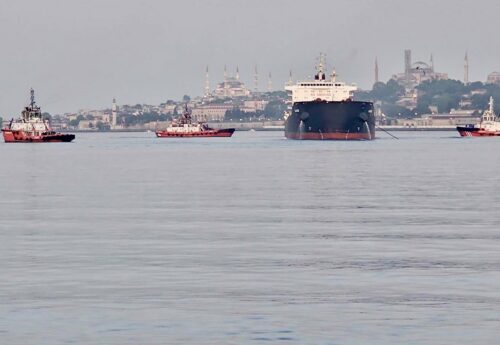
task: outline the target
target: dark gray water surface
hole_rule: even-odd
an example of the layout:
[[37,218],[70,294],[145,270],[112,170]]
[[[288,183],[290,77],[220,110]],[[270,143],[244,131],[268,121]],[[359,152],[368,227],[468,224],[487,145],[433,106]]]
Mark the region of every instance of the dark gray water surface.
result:
[[237,132],[231,139],[158,139],[151,133],[78,134],[74,144],[0,144],[0,343],[9,345],[46,344],[472,344],[499,344],[500,334],[500,138],[459,138],[455,132],[399,132],[400,140],[391,139],[382,132],[374,142],[304,142],[283,140],[281,132]]

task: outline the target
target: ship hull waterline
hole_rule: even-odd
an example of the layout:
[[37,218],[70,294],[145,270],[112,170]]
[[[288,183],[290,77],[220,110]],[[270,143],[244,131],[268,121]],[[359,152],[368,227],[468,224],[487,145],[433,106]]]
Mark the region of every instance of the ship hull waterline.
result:
[[20,130],[16,130],[2,129],[2,131],[5,143],[38,143],[61,142],[70,142],[75,139],[75,134],[69,134],[57,133],[53,134],[41,135],[33,135],[24,131]]
[[191,138],[224,137],[231,137],[236,129],[231,128],[229,129],[211,130],[195,132],[187,133],[178,133],[166,131],[156,131],[156,136],[160,138]]
[[292,112],[285,122],[285,136],[287,139],[300,140],[371,140],[375,139],[375,120],[372,102],[348,101],[335,102],[319,101],[312,102],[295,102],[292,108]]
[[461,137],[489,137],[500,136],[500,131],[490,131],[475,127],[467,127],[457,126],[457,130],[459,133]]

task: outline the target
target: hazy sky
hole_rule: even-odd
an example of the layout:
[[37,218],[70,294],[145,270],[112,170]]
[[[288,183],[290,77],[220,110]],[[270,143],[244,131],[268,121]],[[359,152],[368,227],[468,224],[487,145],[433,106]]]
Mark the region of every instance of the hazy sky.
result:
[[463,56],[468,50],[470,65],[470,80],[485,80],[488,73],[500,69],[500,2],[481,0],[470,1],[452,0],[314,0],[302,1],[280,0],[149,0],[0,0],[0,116],[6,118],[18,115],[22,107],[27,102],[29,87],[35,87],[42,110],[52,113],[72,112],[82,108],[103,108],[109,106],[114,96],[120,104],[150,103],[158,104],[168,99],[178,99],[185,94],[195,96],[203,93],[206,66],[209,66],[212,89],[222,78],[224,64],[232,74],[238,64],[242,80],[252,87],[254,65],[258,65],[261,89],[266,89],[267,73],[272,72],[274,89],[281,89],[291,68],[295,78],[302,78],[312,74],[318,52],[326,53],[329,67],[335,66],[341,80],[358,84],[361,88],[371,88],[374,76],[373,70],[374,58],[378,57],[381,80],[386,81],[390,76],[403,70],[403,50],[412,49],[413,61],[428,61],[432,52],[437,71],[449,73],[451,78],[463,79]]

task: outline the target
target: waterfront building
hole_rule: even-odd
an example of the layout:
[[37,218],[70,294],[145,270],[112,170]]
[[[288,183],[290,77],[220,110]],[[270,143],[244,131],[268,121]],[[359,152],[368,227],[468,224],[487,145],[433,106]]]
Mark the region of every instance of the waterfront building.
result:
[[245,100],[241,109],[244,112],[252,112],[263,111],[269,102],[270,101],[254,99],[256,100]]
[[229,110],[231,110],[235,107],[231,104],[208,104],[206,105],[201,105],[196,107],[192,109],[191,116],[194,121],[199,121],[203,122],[210,121],[223,121],[226,113]]

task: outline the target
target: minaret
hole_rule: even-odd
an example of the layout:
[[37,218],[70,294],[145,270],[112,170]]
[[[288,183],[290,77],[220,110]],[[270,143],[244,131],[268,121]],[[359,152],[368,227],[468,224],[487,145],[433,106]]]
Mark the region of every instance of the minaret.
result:
[[268,87],[268,92],[271,92],[272,90],[272,76],[270,71],[269,73],[268,78],[268,82],[267,89]]
[[466,86],[469,82],[469,68],[468,55],[466,51],[464,61],[464,83]]
[[379,81],[379,71],[377,58],[375,58],[374,77],[375,84],[376,83],[380,82]]
[[430,59],[430,67],[432,72],[434,72],[434,66],[433,55],[431,52]]
[[292,85],[293,84],[292,71],[291,69],[289,72],[289,76],[288,85]]
[[411,67],[411,50],[407,49],[404,51],[405,61],[405,73],[408,74],[410,73]]
[[117,117],[118,107],[116,103],[116,99],[114,98],[113,97],[112,110],[112,120],[111,127],[112,129],[116,128],[117,121]]
[[239,72],[239,68],[237,65],[236,70],[236,78],[238,81],[240,77]]
[[228,97],[229,95],[229,86],[228,82],[227,69],[226,65],[224,65],[224,97]]
[[405,63],[405,77],[406,81],[405,86],[406,88],[410,88],[411,74],[411,66],[412,62],[411,57],[411,50],[407,49],[404,51]]
[[258,93],[258,72],[257,65],[255,65],[254,74],[254,92]]
[[209,97],[210,93],[210,86],[209,77],[209,73],[208,64],[206,68],[205,85],[205,91],[204,93],[205,97]]

